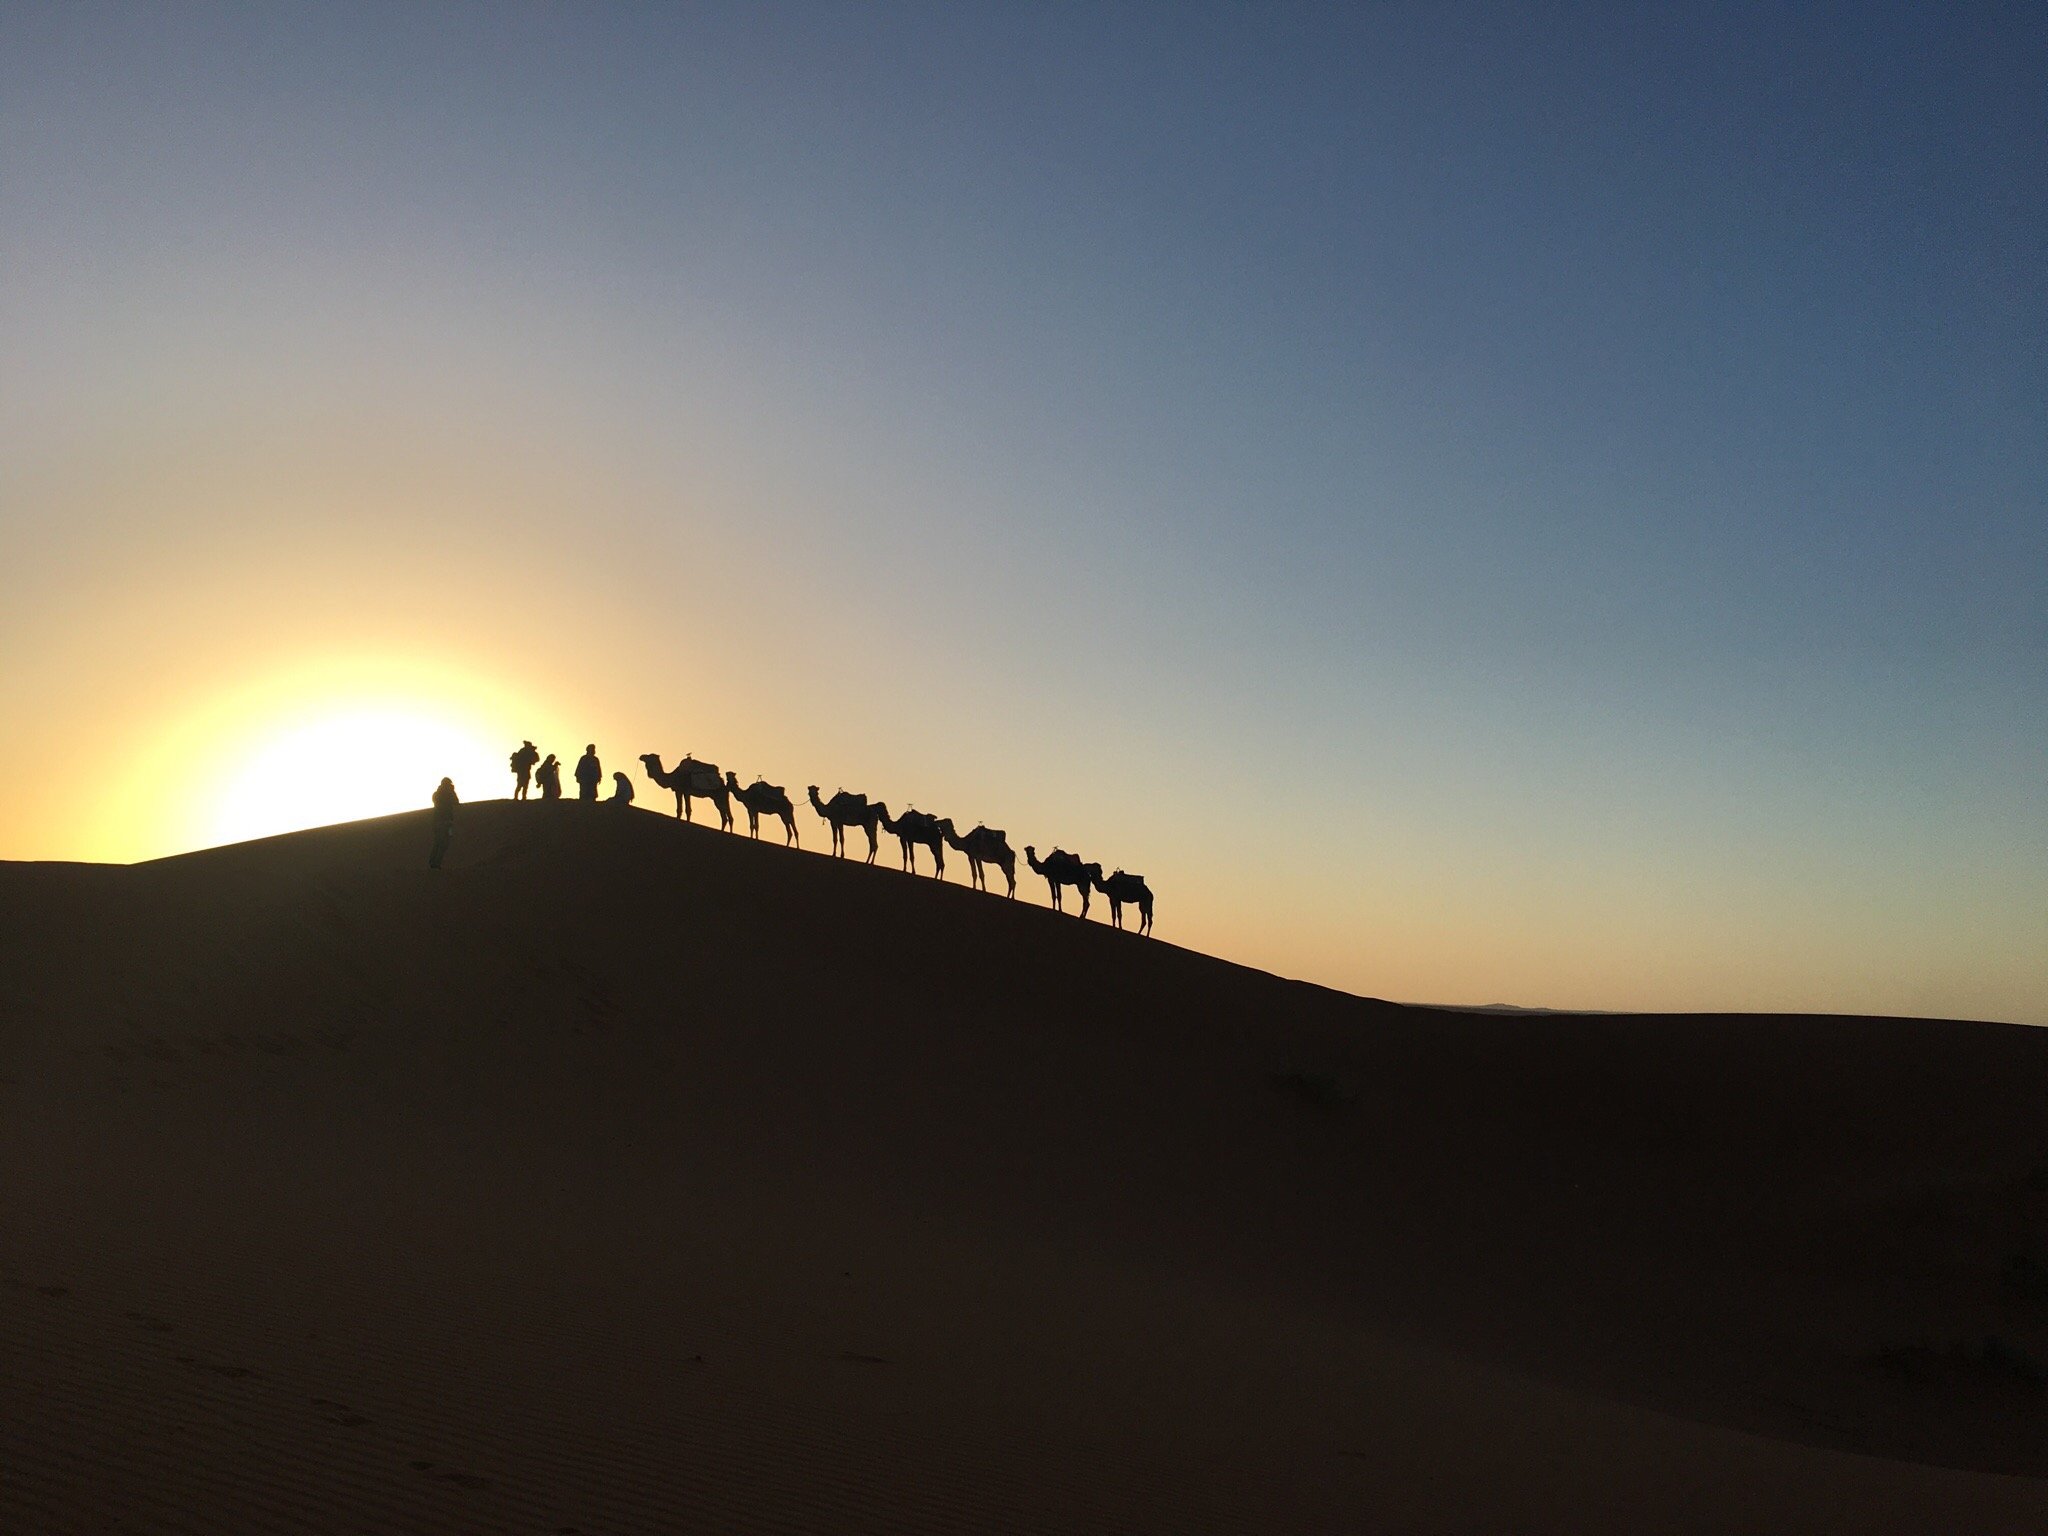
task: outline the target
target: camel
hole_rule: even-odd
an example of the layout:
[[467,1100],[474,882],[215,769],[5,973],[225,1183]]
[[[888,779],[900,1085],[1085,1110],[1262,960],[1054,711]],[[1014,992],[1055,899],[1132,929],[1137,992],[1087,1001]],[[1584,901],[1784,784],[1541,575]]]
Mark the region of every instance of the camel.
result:
[[1098,869],[1092,884],[1109,899],[1113,927],[1123,928],[1122,909],[1125,903],[1136,903],[1140,915],[1139,933],[1148,935],[1151,931],[1153,896],[1143,877],[1118,870],[1106,879],[1102,878]]
[[792,804],[784,789],[759,779],[743,789],[735,776],[728,770],[725,781],[727,792],[744,807],[749,819],[750,837],[758,837],[758,819],[763,814],[779,817],[785,826],[785,845],[800,843],[795,824]]
[[943,879],[944,836],[940,829],[938,818],[911,808],[906,810],[900,819],[892,819],[885,804],[877,802],[883,829],[898,837],[901,846],[904,869],[915,874],[914,846],[923,845],[931,850],[935,861],[935,877]]
[[722,830],[731,831],[734,824],[727,785],[714,764],[699,761],[685,754],[671,770],[664,771],[658,754],[649,753],[639,756],[647,774],[656,785],[670,790],[675,794],[678,817],[693,822],[690,803],[695,798],[711,799],[719,812]]
[[874,864],[877,855],[879,815],[885,808],[861,795],[839,790],[828,803],[820,798],[818,786],[812,784],[808,789],[809,802],[813,808],[830,826],[834,856],[844,856],[845,830],[851,826],[859,826],[866,832],[869,848],[865,863]]
[[965,855],[969,863],[971,884],[975,889],[987,890],[984,865],[993,864],[1005,874],[1010,898],[1014,899],[1016,856],[1008,844],[1005,831],[979,825],[963,836],[957,835],[949,817],[937,823],[948,844]]
[[1100,865],[1083,862],[1079,857],[1056,848],[1041,863],[1032,846],[1027,845],[1025,852],[1029,867],[1048,881],[1053,909],[1063,911],[1061,887],[1071,885],[1079,888],[1082,904],[1081,917],[1085,919],[1089,912],[1091,886],[1101,877]]

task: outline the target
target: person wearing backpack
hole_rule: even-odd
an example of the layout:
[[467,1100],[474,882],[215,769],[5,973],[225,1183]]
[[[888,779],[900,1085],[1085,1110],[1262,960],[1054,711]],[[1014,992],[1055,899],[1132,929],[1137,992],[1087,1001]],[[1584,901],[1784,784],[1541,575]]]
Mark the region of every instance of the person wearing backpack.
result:
[[540,759],[540,755],[532,742],[528,740],[510,756],[510,767],[515,776],[515,782],[514,801],[526,801],[529,796],[529,776]]

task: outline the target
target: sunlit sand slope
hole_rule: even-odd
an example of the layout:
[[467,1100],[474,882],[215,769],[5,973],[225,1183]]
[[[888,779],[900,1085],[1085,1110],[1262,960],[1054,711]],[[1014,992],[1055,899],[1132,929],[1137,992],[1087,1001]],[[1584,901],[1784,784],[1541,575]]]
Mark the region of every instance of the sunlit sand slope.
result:
[[2048,1245],[2048,1035],[1995,1025],[1857,1019],[1498,1017],[1402,1009],[1287,982],[1046,910],[631,813],[493,804],[467,806],[448,869],[427,872],[425,814],[326,829],[132,868],[0,865],[0,1531],[690,1531],[2037,1532],[2048,1527]]

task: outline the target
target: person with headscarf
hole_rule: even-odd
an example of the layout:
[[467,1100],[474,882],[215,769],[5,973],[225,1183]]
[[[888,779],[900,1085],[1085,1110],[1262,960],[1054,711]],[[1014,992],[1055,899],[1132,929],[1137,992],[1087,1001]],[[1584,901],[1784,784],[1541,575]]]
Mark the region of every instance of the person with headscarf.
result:
[[429,860],[429,868],[439,870],[450,843],[459,800],[451,779],[444,776],[432,797],[434,838]]

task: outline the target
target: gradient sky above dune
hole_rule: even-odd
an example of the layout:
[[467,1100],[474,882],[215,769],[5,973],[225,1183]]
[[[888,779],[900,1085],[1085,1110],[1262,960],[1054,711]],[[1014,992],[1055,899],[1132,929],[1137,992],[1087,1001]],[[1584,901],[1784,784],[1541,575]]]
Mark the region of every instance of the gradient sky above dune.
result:
[[[2048,9],[1860,5],[1726,7],[176,7],[9,6],[0,21],[0,708],[9,747],[0,858],[136,858],[197,846],[277,817],[314,825],[450,771],[470,798],[505,793],[508,750],[697,753],[788,785],[850,786],[1147,873],[1164,937],[1346,989],[1395,998],[1618,1008],[1875,1010],[2048,1021],[2048,189],[2041,87]],[[356,750],[361,759],[280,788],[298,762]]]

